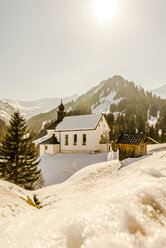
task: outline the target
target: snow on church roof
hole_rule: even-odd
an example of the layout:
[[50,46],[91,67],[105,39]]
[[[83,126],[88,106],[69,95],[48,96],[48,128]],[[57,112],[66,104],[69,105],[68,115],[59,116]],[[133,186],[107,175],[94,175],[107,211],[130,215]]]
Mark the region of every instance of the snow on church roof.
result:
[[91,114],[87,115],[83,115],[73,116],[64,117],[63,121],[58,124],[56,128],[56,131],[73,130],[82,130],[95,129],[99,121],[102,116],[102,114]]

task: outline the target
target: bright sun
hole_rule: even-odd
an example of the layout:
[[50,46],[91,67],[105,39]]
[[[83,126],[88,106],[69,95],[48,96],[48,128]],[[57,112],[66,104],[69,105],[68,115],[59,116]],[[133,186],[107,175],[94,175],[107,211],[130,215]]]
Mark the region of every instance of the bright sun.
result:
[[118,10],[118,4],[117,0],[94,0],[94,4],[93,7],[95,14],[99,19],[103,21],[106,20],[110,19],[116,15]]

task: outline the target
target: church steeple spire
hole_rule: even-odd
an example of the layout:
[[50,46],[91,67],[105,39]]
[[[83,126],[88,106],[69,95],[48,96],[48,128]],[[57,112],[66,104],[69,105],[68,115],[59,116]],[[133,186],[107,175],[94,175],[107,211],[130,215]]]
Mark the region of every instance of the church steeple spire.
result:
[[61,99],[61,103],[58,108],[59,108],[59,111],[57,111],[57,116],[59,121],[62,121],[63,119],[66,115],[65,108],[62,102],[62,97]]
[[61,100],[61,104],[59,106],[59,111],[64,111],[65,109],[65,108],[62,102],[62,97]]

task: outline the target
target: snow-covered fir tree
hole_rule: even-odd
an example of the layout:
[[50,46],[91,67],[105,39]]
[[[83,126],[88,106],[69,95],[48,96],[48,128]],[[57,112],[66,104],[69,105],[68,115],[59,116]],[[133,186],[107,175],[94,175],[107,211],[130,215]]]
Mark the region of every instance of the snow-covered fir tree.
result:
[[39,186],[41,179],[41,171],[37,167],[38,163],[40,162],[38,158],[38,152],[35,145],[32,141],[32,137],[29,133],[25,120],[18,111],[12,115],[9,126],[7,128],[7,132],[2,138],[0,144],[0,178],[16,184],[26,189],[32,190]]

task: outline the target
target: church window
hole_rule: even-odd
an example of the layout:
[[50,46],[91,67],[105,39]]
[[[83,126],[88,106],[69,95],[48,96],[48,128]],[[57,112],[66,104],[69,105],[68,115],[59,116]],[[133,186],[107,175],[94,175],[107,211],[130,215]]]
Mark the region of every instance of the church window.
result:
[[65,145],[68,145],[68,135],[65,135]]
[[82,139],[82,145],[86,145],[86,134],[83,134]]
[[73,143],[75,145],[77,145],[77,134],[74,134],[74,138]]

